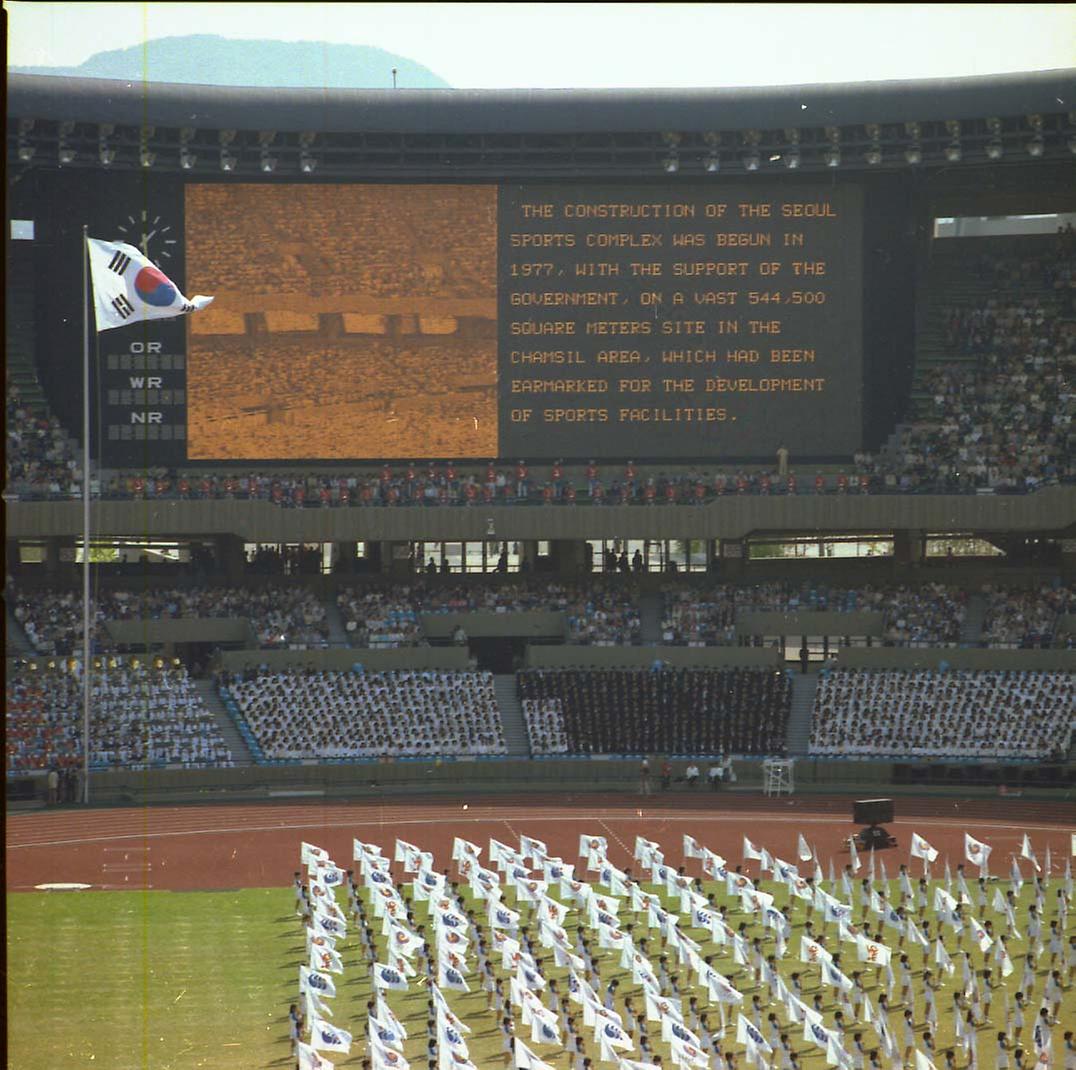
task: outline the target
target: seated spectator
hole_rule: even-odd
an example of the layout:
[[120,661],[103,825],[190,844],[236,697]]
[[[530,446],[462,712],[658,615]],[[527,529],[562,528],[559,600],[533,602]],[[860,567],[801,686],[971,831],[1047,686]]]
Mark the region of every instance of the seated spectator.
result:
[[[187,768],[231,765],[233,760],[214,717],[205,706],[184,668],[169,666],[155,668],[135,658],[126,661],[102,663],[93,669],[90,733],[90,766],[135,769],[177,765]],[[82,758],[83,690],[80,662],[74,669],[64,666],[18,672],[7,681],[6,706],[8,772],[72,764]]]
[[987,611],[983,627],[983,644],[992,647],[1047,648],[1053,645],[1059,616],[1076,610],[1076,594],[1072,587],[1060,586],[1056,587],[1044,586],[1034,590],[1024,590],[989,584],[984,587],[983,592],[987,599]]
[[809,753],[821,755],[918,756],[958,757],[1041,758],[1068,747],[1072,729],[1072,712],[1076,705],[1076,674],[1063,672],[975,671],[836,670],[821,677],[816,695]]
[[235,701],[266,759],[273,760],[479,755],[503,754],[507,752],[491,674],[427,670],[377,673],[319,671],[271,673],[267,671],[227,685],[226,691]]
[[786,674],[766,670],[572,670],[528,670],[517,674],[518,694],[533,718],[553,736],[563,728],[566,751],[573,754],[633,753],[694,754],[783,754],[792,687]]

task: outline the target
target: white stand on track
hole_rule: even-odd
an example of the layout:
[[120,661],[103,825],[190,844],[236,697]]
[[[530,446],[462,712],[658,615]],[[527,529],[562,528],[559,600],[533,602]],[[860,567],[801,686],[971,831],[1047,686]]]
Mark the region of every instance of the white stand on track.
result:
[[779,796],[783,794],[791,795],[794,791],[794,759],[767,759],[763,761],[764,783],[764,795],[769,796]]

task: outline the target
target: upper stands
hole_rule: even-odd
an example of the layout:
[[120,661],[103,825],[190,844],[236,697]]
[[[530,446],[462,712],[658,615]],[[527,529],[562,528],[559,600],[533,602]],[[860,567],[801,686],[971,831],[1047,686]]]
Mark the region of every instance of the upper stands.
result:
[[814,583],[796,584],[787,582],[737,586],[728,584],[704,588],[670,585],[663,589],[665,604],[661,641],[669,644],[695,646],[730,645],[736,641],[735,622],[737,613],[752,611],[798,613],[806,611],[853,612],[876,611],[884,613],[886,645],[953,645],[959,640],[967,595],[961,591],[935,582],[918,587],[875,587],[845,588]]
[[983,589],[988,601],[982,640],[983,645],[997,647],[1048,647],[1053,644],[1059,616],[1076,608],[1076,592],[1070,587],[1042,587],[1037,590],[1023,590],[997,585],[988,585]]
[[[328,630],[325,608],[312,591],[300,587],[269,587],[258,589],[211,587],[131,590],[113,589],[98,591],[93,600],[95,615],[92,640],[96,651],[110,649],[111,643],[102,627],[105,621],[192,618],[244,618],[249,620],[259,645],[264,648],[287,647],[314,648],[327,645]],[[47,590],[15,591],[14,614],[38,655],[64,655],[81,650],[83,608],[81,591]]]

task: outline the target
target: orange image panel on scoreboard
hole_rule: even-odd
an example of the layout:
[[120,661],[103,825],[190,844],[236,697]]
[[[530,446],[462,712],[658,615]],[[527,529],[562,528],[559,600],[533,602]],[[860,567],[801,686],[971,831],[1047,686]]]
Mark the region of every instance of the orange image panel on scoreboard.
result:
[[489,456],[497,453],[496,186],[306,185],[204,185],[186,188],[186,279],[189,292],[214,294],[214,304],[188,321],[188,455],[192,460]]

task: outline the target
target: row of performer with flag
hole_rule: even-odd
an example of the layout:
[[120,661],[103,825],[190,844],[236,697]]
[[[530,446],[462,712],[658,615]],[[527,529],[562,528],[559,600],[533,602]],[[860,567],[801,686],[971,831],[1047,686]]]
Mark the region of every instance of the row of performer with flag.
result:
[[[518,848],[491,838],[485,863],[480,846],[456,836],[452,856],[458,881],[435,869],[433,854],[398,838],[390,860],[375,843],[353,840],[353,869],[343,870],[318,846],[303,842],[295,884],[297,909],[306,922],[307,961],[299,970],[300,1013],[293,1007],[293,1036],[299,1070],[333,1070],[324,1052],[351,1052],[353,1035],[332,1020],[338,976],[346,969],[337,945],[355,925],[366,961],[353,968],[373,982],[362,1042],[369,1070],[411,1070],[404,1053],[408,1034],[385,995],[422,988],[427,995],[427,1070],[485,1070],[490,1058],[475,1062],[469,1026],[454,1013],[445,993],[483,988],[500,1030],[505,1067],[555,1070],[539,1052],[556,1045],[576,1070],[601,1064],[624,1070],[664,1067],[663,1057],[685,1070],[736,1070],[740,1056],[758,1070],[797,1070],[804,1055],[813,1051],[838,1070],[927,1070],[982,1067],[978,1032],[989,1028],[997,1070],[1056,1066],[1076,1070],[1072,1030],[1056,1035],[1062,1022],[1075,1017],[1076,936],[1068,928],[1072,865],[1055,878],[1048,849],[1041,866],[1026,835],[1006,881],[988,877],[991,845],[965,836],[965,860],[936,879],[930,873],[939,853],[916,833],[909,854],[922,862],[921,876],[902,863],[893,882],[873,850],[864,863],[850,840],[848,861],[839,877],[830,858],[828,879],[813,848],[800,834],[795,864],[744,838],[742,863],[731,863],[687,834],[683,838],[684,866],[666,865],[662,845],[636,836],[631,869],[610,862],[606,837],[583,834],[577,864],[549,854],[543,841],[523,834]],[[1007,978],[1023,963],[1020,988],[1010,1000]],[[943,1044],[938,1025],[952,1023],[952,1039]],[[620,993],[621,979],[630,975],[632,996]],[[336,888],[347,890],[347,910],[337,901]],[[965,861],[980,868],[977,878],[965,875]],[[994,1007],[996,988],[1003,988],[1003,1009]],[[659,1036],[669,1055],[653,1050]],[[415,918],[425,903],[427,925]],[[394,862],[406,879],[394,880]]]

